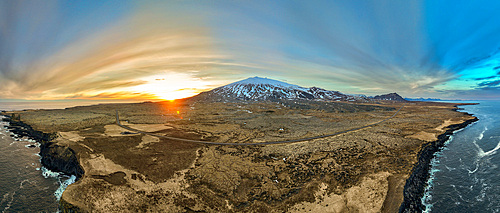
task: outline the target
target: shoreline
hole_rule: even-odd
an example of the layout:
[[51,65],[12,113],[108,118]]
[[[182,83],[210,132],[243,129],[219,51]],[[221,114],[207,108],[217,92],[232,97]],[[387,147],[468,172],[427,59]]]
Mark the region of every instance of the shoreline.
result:
[[[399,209],[400,212],[420,212],[425,208],[421,201],[429,175],[430,163],[434,156],[434,154],[441,149],[452,134],[457,130],[465,128],[470,124],[478,120],[476,117],[459,124],[449,125],[445,133],[438,135],[438,140],[426,143],[422,145],[417,156],[418,160],[412,169],[409,177],[405,181],[402,197],[404,198]],[[56,134],[45,133],[33,129],[28,125],[22,122],[16,121],[7,115],[10,125],[13,129],[12,131],[19,131],[18,135],[27,135],[32,138],[40,139],[40,155],[43,166],[53,171],[61,172],[68,176],[75,175],[77,181],[83,178],[85,172],[79,161],[78,154],[72,149],[66,146],[62,146],[53,141],[55,138]],[[81,210],[76,206],[63,199],[59,199],[59,207],[61,211],[76,211]],[[457,106],[463,104],[457,104],[452,111],[460,110]],[[465,115],[472,115],[465,112],[459,112]]]
[[[47,170],[51,173],[59,173],[69,178],[64,181],[58,180],[60,185],[60,186],[56,192],[62,195],[64,189],[60,192],[62,184],[66,186],[77,181],[83,177],[84,172],[78,160],[77,154],[71,148],[58,145],[51,141],[56,138],[55,134],[45,133],[35,130],[29,125],[22,122],[13,120],[11,116],[3,114],[2,121],[9,123],[7,127],[9,131],[21,137],[25,136],[39,143],[40,149],[39,155],[42,168]],[[59,208],[61,211],[61,200],[59,195],[58,202],[59,200]],[[48,176],[52,176],[54,174],[47,174]]]
[[[475,117],[458,124],[454,124],[446,127],[447,129],[445,133],[438,135],[437,140],[423,144],[418,154],[418,159],[417,163],[413,168],[409,178],[406,181],[403,192],[404,197],[399,210],[400,213],[418,212],[423,212],[426,208],[422,202],[422,199],[424,195],[428,180],[430,177],[431,162],[434,158],[436,153],[440,151],[445,147],[446,143],[455,132],[463,129],[479,120],[477,117]],[[465,115],[474,116],[466,112],[461,112]],[[459,111],[458,104],[454,110],[452,111]]]

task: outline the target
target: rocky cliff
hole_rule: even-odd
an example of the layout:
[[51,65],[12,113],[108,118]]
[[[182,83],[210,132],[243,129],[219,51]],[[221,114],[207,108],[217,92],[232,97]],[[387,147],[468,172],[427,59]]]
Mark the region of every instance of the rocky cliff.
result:
[[421,198],[423,197],[425,188],[430,175],[429,171],[431,167],[430,161],[434,158],[434,154],[442,149],[445,145],[454,131],[464,128],[470,124],[479,120],[475,118],[466,121],[460,124],[452,125],[448,126],[448,130],[443,134],[439,135],[437,141],[431,142],[424,144],[418,155],[418,161],[416,165],[415,165],[409,178],[408,178],[404,187],[404,200],[400,207],[399,211],[400,213],[421,212],[425,211],[425,207],[422,203]]
[[75,175],[78,179],[82,177],[84,173],[84,171],[80,165],[76,154],[73,150],[68,147],[62,146],[51,142],[57,135],[50,133],[46,133],[39,131],[35,130],[30,126],[22,122],[13,119],[7,115],[6,118],[3,118],[3,121],[9,122],[9,130],[20,137],[28,137],[33,139],[40,143],[40,150],[41,162],[44,167],[52,171],[61,172],[67,175]]

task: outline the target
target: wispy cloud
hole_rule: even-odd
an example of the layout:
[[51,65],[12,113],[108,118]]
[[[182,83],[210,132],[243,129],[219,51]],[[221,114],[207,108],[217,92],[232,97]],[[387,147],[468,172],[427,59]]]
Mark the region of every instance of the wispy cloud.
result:
[[[165,73],[195,73],[202,70],[208,70],[213,67],[228,67],[221,62],[225,58],[212,52],[212,40],[208,35],[207,29],[197,23],[186,21],[180,26],[179,20],[172,20],[171,17],[158,14],[152,14],[152,8],[139,8],[139,9],[118,20],[110,27],[93,32],[84,37],[79,37],[55,50],[43,46],[44,41],[34,41],[41,45],[40,49],[47,52],[35,60],[29,58],[21,57],[24,61],[15,69],[10,65],[16,62],[15,57],[5,61],[1,65],[0,98],[16,98],[20,97],[38,99],[49,99],[63,97],[76,97],[72,94],[85,94],[78,97],[89,97],[93,94],[100,93],[107,94],[111,92],[116,95],[122,93],[112,92],[117,90],[128,91],[128,88],[149,83],[140,78]],[[42,13],[29,18],[25,17],[13,17],[19,22],[37,22],[37,18],[45,18],[46,14]],[[4,51],[18,49],[29,52],[29,47],[18,46],[4,49]],[[24,27],[23,23],[17,23],[21,25],[8,26],[1,28],[5,31],[18,27]],[[25,4],[21,5],[9,5],[13,9],[25,10]],[[0,44],[8,44],[8,40],[1,40]],[[57,23],[48,23],[51,27]]]
[[[250,2],[230,1],[198,2],[180,1],[171,2],[151,1],[111,1],[84,3],[54,0],[49,2],[29,1],[0,1],[0,98],[52,99],[57,98],[120,98],[139,98],[141,93],[146,98],[160,97],[167,98],[186,96],[245,77],[261,75],[306,86],[317,86],[349,93],[375,94],[396,91],[407,96],[444,96],[470,90],[478,91],[491,90],[497,87],[500,64],[498,16],[499,3],[490,3],[439,1],[311,1],[254,1]],[[466,81],[471,81],[470,85],[460,85]]]

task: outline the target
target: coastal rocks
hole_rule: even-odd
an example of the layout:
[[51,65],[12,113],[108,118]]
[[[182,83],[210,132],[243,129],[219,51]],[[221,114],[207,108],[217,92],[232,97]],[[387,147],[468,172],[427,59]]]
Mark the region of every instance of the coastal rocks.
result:
[[429,172],[431,166],[430,161],[434,158],[434,154],[442,149],[447,141],[454,131],[464,128],[470,124],[479,120],[475,117],[472,119],[470,119],[460,124],[450,125],[445,133],[438,136],[438,140],[436,141],[424,144],[421,150],[418,155],[418,162],[416,163],[410,176],[407,180],[404,189],[404,200],[400,207],[399,212],[403,213],[416,212],[421,212],[426,209],[421,200],[423,196],[427,181],[430,175]]
[[15,134],[19,137],[27,137],[35,140],[40,143],[40,150],[41,162],[44,167],[52,171],[57,172],[61,172],[67,175],[75,175],[78,179],[82,177],[84,173],[83,169],[79,164],[77,156],[73,150],[68,147],[58,145],[52,142],[51,141],[57,137],[56,134],[50,133],[46,133],[39,131],[35,130],[30,126],[22,122],[13,120],[12,118],[8,116],[2,119],[2,120],[9,123],[9,131]]
[[49,141],[56,137],[55,136],[54,134],[42,133],[44,132],[34,130],[32,127],[24,123],[17,121],[13,120],[9,117],[4,117],[6,118],[1,119],[6,122],[9,122],[9,126],[7,127],[9,131],[15,134],[20,138],[25,137],[31,138],[42,143],[48,142]]
[[45,167],[51,170],[56,172],[60,172],[64,173],[68,175],[75,175],[78,179],[82,177],[84,173],[84,171],[80,165],[77,157],[74,151],[68,147],[64,146],[58,145],[52,142],[47,142],[49,143],[42,144],[40,154],[41,158],[42,156],[41,162]]

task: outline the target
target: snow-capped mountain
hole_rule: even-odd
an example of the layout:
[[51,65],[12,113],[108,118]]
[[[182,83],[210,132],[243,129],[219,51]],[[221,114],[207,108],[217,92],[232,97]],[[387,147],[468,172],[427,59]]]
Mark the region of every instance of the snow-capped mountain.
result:
[[269,100],[269,101],[302,99],[305,100],[317,100],[340,101],[345,101],[364,100],[364,97],[346,95],[336,91],[331,91],[315,87],[306,88],[271,79],[258,77],[252,77],[220,87],[214,89],[206,92],[203,92],[193,98],[197,100],[214,101],[252,100],[257,101]]

